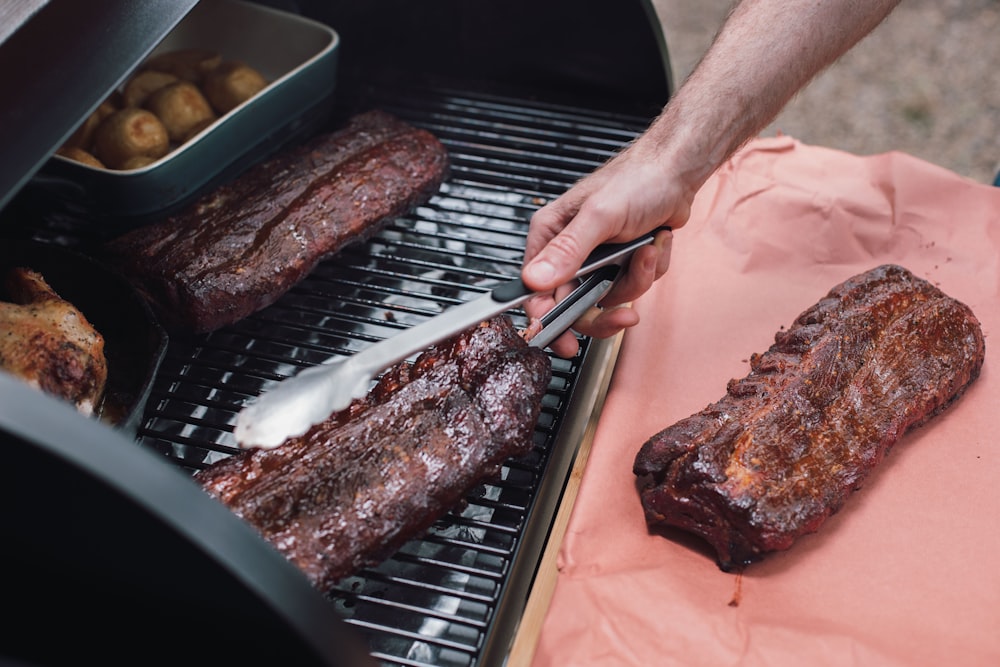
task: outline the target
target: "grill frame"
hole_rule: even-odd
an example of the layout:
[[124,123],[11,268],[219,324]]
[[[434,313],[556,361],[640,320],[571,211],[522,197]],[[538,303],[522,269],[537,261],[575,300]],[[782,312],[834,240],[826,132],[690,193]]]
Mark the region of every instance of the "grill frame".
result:
[[[529,213],[595,168],[638,133],[662,107],[672,90],[666,47],[649,0],[627,4],[601,0],[581,16],[572,1],[408,0],[297,0],[290,8],[334,26],[345,40],[333,127],[349,114],[372,107],[383,108],[440,136],[455,160],[450,177],[432,202],[397,220],[367,242],[345,249],[337,258],[365,275],[353,279],[332,261],[324,262],[306,281],[273,306],[225,330],[190,341],[172,340],[153,388],[135,448],[186,473],[234,451],[231,426],[242,403],[293,371],[336,354],[347,354],[478,294],[518,273]],[[486,525],[469,510],[443,518],[430,537],[412,542],[384,564],[345,581],[323,604],[376,647],[371,653],[384,665],[503,665],[526,604],[575,453],[597,419],[617,353],[617,342],[581,339],[581,353],[573,360],[555,359],[555,386],[550,387],[532,455],[505,465],[506,482],[482,484],[470,494],[469,507],[492,514],[518,514],[519,528]],[[81,220],[34,198],[18,197],[0,212],[0,236],[33,239],[88,250],[109,235],[101,220]],[[436,553],[421,550],[423,545],[477,555],[494,569],[487,571],[460,563],[443,563],[451,582],[417,582],[455,608],[419,609],[403,597],[379,597],[387,587],[418,587],[404,577],[414,568],[438,566]],[[385,275],[377,262],[402,259],[442,276],[422,276],[414,281],[436,296],[434,300],[405,293],[386,318],[385,296],[402,296],[377,281]],[[299,327],[310,334],[302,344],[290,345],[275,333],[287,325],[289,312],[320,312],[315,300],[341,299],[344,315]],[[145,506],[155,494],[136,491],[117,469],[96,471],[94,461],[75,461],[81,477],[94,477],[123,493],[123,503]],[[0,406],[0,440],[47,449],[59,435],[24,436],[23,417]],[[227,568],[243,561],[220,547],[216,538],[193,529],[182,545]],[[456,249],[470,242],[459,225],[440,235],[427,232],[428,226],[451,224],[451,218],[500,221],[502,227],[474,240],[475,252]],[[330,643],[314,620],[290,611],[280,618],[309,643]],[[396,627],[378,628],[360,610],[385,608],[408,616]],[[85,564],[95,582],[122,578],[98,556]],[[520,493],[511,477],[537,480],[530,497],[517,503],[503,496]],[[167,501],[166,515],[184,514],[189,491],[181,484],[180,502]],[[333,319],[364,332],[356,337],[329,333]],[[220,387],[197,374],[206,367],[228,378]],[[57,419],[64,438],[73,438],[73,416]],[[485,546],[461,536],[495,533]],[[248,341],[268,362],[244,353]],[[81,638],[88,619],[76,615]],[[163,518],[153,511],[149,521],[157,527]],[[490,268],[470,270],[467,263],[483,263]],[[445,268],[434,263],[442,257],[454,262]],[[284,576],[283,567],[261,577]],[[328,655],[323,664],[343,664]]]

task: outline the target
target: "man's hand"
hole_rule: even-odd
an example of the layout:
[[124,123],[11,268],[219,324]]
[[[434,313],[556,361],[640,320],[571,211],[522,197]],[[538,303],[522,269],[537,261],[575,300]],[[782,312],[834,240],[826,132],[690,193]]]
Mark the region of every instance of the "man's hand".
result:
[[[681,227],[688,219],[693,194],[682,189],[664,173],[651,154],[646,158],[639,141],[578,183],[557,199],[538,210],[532,217],[527,240],[522,279],[529,288],[542,293],[524,305],[529,316],[540,317],[573,289],[573,277],[592,250],[602,243],[617,243],[629,241],[659,226]],[[672,233],[665,231],[657,235],[653,244],[637,250],[609,293],[601,301],[601,308],[593,308],[576,322],[574,329],[583,334],[604,339],[638,323],[639,317],[627,304],[645,292],[669,267]],[[568,357],[576,353],[578,344],[573,333],[567,332],[550,346],[557,355]]]
[[[877,26],[901,0],[827,0],[745,0],[736,3],[710,48],[655,121],[633,144],[532,216],[521,277],[529,288],[546,293],[525,304],[526,312],[535,318],[549,311],[592,249],[604,242],[627,242],[661,225],[677,230],[687,222],[696,191],[737,149],[763,129],[802,86]],[[636,251],[626,272],[602,302],[603,312],[596,309],[576,322],[578,332],[605,338],[639,321],[630,309],[614,308],[638,297],[668,269],[671,235],[664,231],[653,246]],[[552,347],[557,354],[570,357],[578,347],[572,334],[560,338]]]

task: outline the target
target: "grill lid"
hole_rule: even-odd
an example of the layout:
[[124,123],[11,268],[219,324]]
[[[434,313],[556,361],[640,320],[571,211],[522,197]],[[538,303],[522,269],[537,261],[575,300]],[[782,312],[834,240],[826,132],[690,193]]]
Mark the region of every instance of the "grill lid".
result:
[[[367,651],[330,605],[324,603],[303,575],[222,505],[215,502],[174,466],[142,449],[122,434],[80,416],[72,407],[0,372],[0,442],[8,475],[0,491],[6,546],[0,554],[5,606],[8,610],[0,655],[24,665],[65,665],[96,660],[103,664],[131,664],[142,654],[159,664],[188,664],[195,655],[198,662],[228,664],[273,659],[278,664],[324,665],[333,667],[371,664]],[[185,637],[201,637],[193,645]]]
[[585,3],[572,0],[298,0],[294,3],[304,13],[335,27],[343,37],[340,80],[368,82],[374,73],[396,73],[400,82],[434,78],[462,82],[463,89],[493,92],[597,108],[610,108],[651,117],[658,113],[673,89],[671,68],[662,29],[651,0],[590,0]]

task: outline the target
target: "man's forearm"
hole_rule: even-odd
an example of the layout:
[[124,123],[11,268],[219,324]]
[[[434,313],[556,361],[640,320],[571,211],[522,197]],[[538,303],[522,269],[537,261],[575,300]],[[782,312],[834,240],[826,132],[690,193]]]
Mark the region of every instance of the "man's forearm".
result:
[[796,93],[816,75],[842,55],[878,25],[898,4],[900,0],[742,0],[733,9],[712,45],[642,140],[642,150],[652,151],[658,160],[667,160],[683,177],[688,186],[695,191],[737,149],[767,126]]

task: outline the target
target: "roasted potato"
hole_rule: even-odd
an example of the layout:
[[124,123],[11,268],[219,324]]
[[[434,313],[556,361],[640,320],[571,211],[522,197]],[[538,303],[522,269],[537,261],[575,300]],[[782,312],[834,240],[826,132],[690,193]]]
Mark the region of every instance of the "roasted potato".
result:
[[123,105],[130,107],[141,107],[153,93],[166,86],[181,80],[172,73],[153,70],[146,70],[138,73],[128,80],[122,90]]
[[166,52],[150,58],[83,123],[57,153],[63,156],[93,166],[119,170],[139,168],[157,160],[178,146],[182,145],[216,121],[219,117],[253,96],[269,84],[257,70],[239,61],[224,61],[218,51],[190,48]]
[[147,100],[145,107],[159,118],[166,128],[171,141],[181,143],[190,135],[192,129],[196,127],[204,127],[204,123],[213,121],[216,117],[211,105],[196,85],[187,81],[177,81],[155,91]]
[[115,112],[103,120],[95,131],[94,142],[94,152],[99,160],[111,169],[122,169],[130,159],[139,156],[156,159],[166,154],[170,146],[168,133],[163,123],[150,110],[130,107]]
[[136,155],[125,161],[119,168],[121,170],[126,170],[139,169],[155,162],[159,158],[155,158],[148,156],[140,155]]
[[200,85],[206,74],[216,68],[222,61],[221,55],[217,52],[203,49],[190,48],[171,51],[154,56],[144,63],[141,69],[170,73],[181,79]]
[[109,115],[118,109],[111,100],[106,100],[96,109],[95,109],[70,137],[63,146],[67,148],[73,147],[82,149],[89,152],[91,148],[94,132],[99,124]]
[[76,146],[64,146],[57,151],[57,154],[72,160],[94,167],[101,168],[105,168],[104,164],[88,151]]
[[182,145],[193,138],[202,131],[214,123],[217,118],[213,113],[213,117],[191,126],[186,135],[182,138],[180,142]]
[[235,61],[225,61],[209,72],[203,81],[202,88],[206,97],[216,111],[221,116],[253,96],[267,86],[267,80],[255,69],[241,62]]

